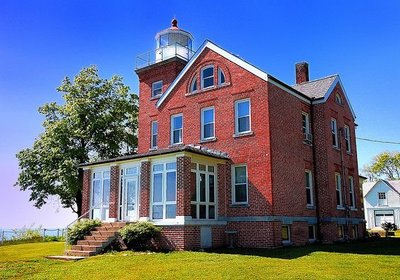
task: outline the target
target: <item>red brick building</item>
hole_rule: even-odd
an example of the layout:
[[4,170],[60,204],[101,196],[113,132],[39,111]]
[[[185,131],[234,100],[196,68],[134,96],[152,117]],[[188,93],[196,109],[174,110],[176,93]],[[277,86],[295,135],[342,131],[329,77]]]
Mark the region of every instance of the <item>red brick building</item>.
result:
[[296,63],[296,83],[292,87],[209,41],[205,41],[197,51],[192,52],[192,34],[178,28],[175,19],[171,27],[156,35],[157,47],[155,52],[139,56],[136,71],[140,81],[139,96],[139,141],[137,154],[84,165],[83,212],[89,211],[91,218],[116,221],[150,220],[162,228],[161,246],[177,249],[192,249],[232,245],[243,247],[275,247],[287,244],[301,245],[318,240],[325,242],[357,238],[363,236],[365,227],[361,205],[355,136],[355,116],[339,76],[335,75],[309,81],[308,63]]

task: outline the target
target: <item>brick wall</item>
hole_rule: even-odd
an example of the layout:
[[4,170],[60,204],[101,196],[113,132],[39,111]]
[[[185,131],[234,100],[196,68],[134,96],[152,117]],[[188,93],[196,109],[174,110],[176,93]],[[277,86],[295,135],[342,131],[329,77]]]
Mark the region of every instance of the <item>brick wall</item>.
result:
[[[90,203],[91,183],[91,170],[89,169],[84,169],[83,171],[83,175],[82,194],[82,214],[86,213],[90,208]],[[89,218],[89,213],[83,217],[88,218]]]
[[145,161],[141,163],[140,170],[141,174],[140,179],[140,202],[139,213],[139,217],[149,217],[150,213],[149,211],[150,205],[150,188],[151,164],[149,161]]
[[110,188],[109,209],[109,218],[119,219],[118,218],[119,198],[119,180],[120,176],[119,171],[119,166],[115,165],[111,166],[110,175],[111,175],[110,182]]
[[191,216],[191,203],[190,191],[191,169],[191,158],[185,156],[177,158],[177,211],[176,216]]

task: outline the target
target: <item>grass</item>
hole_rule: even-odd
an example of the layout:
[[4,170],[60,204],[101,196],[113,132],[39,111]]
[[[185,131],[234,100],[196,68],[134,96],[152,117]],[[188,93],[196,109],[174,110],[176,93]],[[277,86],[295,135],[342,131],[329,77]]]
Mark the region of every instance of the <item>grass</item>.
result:
[[374,279],[378,278],[395,279],[400,279],[400,238],[389,238],[366,243],[326,245],[314,245],[305,247],[268,250],[258,249],[249,249],[221,250],[210,252],[188,252],[154,253],[125,252],[109,253],[74,262],[57,261],[45,259],[43,256],[61,254],[64,248],[64,242],[51,242],[0,246],[0,279],[171,279],[308,279]]

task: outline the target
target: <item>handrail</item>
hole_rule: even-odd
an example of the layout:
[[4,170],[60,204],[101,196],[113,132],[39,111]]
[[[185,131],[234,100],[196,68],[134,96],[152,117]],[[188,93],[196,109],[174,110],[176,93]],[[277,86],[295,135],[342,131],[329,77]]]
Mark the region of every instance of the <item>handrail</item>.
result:
[[91,211],[101,205],[102,205],[102,202],[90,207],[86,212],[82,214],[77,218],[66,226],[65,231],[65,250],[67,250],[68,242],[68,228],[73,224],[81,219],[85,216]]

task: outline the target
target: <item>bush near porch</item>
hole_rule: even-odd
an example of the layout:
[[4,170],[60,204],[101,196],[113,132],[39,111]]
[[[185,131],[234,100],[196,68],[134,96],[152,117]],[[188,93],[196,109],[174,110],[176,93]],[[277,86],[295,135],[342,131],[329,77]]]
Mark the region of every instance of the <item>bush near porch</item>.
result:
[[371,242],[364,242],[328,245],[312,245],[304,247],[283,248],[271,250],[261,249],[228,249],[209,252],[189,252],[149,253],[129,251],[100,255],[76,262],[69,262],[45,259],[44,256],[62,254],[64,249],[64,243],[58,242],[36,243],[0,246],[0,279],[147,279],[284,279],[371,279],[383,274],[388,279],[399,279],[400,249],[400,238],[382,238]]
[[95,227],[101,226],[101,221],[99,220],[82,219],[82,220],[77,221],[74,225],[69,228],[68,227],[67,233],[68,231],[67,240],[68,244],[73,245],[77,244],[77,241],[80,240],[84,239],[84,237],[90,233]]

